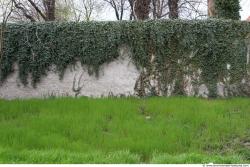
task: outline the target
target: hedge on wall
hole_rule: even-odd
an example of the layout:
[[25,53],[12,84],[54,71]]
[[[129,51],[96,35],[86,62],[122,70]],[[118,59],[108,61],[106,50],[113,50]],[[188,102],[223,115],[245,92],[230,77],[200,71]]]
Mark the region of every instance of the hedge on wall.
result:
[[240,4],[239,0],[215,0],[215,9],[217,17],[220,18],[228,19],[239,20],[240,18]]
[[[46,75],[51,66],[54,64],[62,79],[65,69],[70,65],[74,65],[78,60],[83,65],[88,65],[90,73],[98,74],[99,67],[104,63],[109,62],[118,57],[118,47],[125,44],[130,47],[132,54],[132,59],[136,65],[150,70],[151,66],[151,55],[155,55],[156,70],[161,73],[161,79],[163,83],[163,87],[172,82],[176,77],[179,78],[188,73],[192,73],[196,70],[202,70],[201,74],[202,82],[206,83],[211,93],[210,96],[214,95],[216,83],[226,77],[230,75],[230,82],[240,82],[247,74],[246,55],[247,49],[245,41],[246,37],[250,32],[250,27],[249,23],[237,21],[217,20],[189,21],[177,20],[161,20],[163,21],[130,22],[126,21],[118,22],[86,22],[76,23],[72,22],[64,23],[50,22],[42,23],[8,24],[4,36],[4,46],[0,64],[0,81],[4,82],[7,76],[13,72],[13,65],[17,62],[19,69],[19,78],[25,86],[28,82],[27,77],[31,75],[33,85],[39,82],[42,76]],[[230,69],[226,68],[230,64]]]

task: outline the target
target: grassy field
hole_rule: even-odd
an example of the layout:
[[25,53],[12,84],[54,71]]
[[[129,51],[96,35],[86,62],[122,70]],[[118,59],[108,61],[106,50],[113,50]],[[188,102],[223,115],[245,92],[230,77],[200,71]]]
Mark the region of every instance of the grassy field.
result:
[[193,98],[177,97],[172,98],[150,98],[146,99],[124,98],[91,99],[85,98],[76,99],[72,98],[37,100],[16,100],[10,101],[0,100],[0,163],[207,163],[211,162],[216,163],[250,163],[250,98],[239,98],[224,100],[209,100]]

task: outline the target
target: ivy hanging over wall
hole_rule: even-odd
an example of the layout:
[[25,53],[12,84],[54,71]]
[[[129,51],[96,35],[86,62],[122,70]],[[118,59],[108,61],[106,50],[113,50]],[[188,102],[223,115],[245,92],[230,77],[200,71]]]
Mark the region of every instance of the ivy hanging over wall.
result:
[[24,85],[28,84],[28,78],[30,74],[34,87],[40,81],[42,76],[45,76],[53,64],[62,79],[65,69],[70,65],[74,65],[78,60],[83,65],[88,65],[90,74],[98,74],[100,65],[110,62],[118,57],[118,48],[123,45],[127,45],[131,49],[132,55],[132,59],[138,67],[142,67],[152,72],[152,54],[154,58],[154,69],[159,75],[160,86],[164,95],[164,91],[171,82],[175,81],[176,94],[182,94],[183,76],[201,71],[201,82],[207,84],[211,97],[216,96],[216,83],[223,80],[229,76],[231,84],[239,82],[247,75],[247,69],[246,58],[247,52],[246,39],[250,32],[250,24],[246,22],[223,20],[210,20],[194,21],[172,20],[164,20],[160,21],[150,21],[142,22],[138,21],[106,22],[84,22],[78,23],[72,22],[62,23],[52,22],[40,23],[8,24],[4,36],[4,44],[3,53],[0,64],[0,80],[2,84],[13,71],[14,64],[17,63],[19,68],[19,78]]

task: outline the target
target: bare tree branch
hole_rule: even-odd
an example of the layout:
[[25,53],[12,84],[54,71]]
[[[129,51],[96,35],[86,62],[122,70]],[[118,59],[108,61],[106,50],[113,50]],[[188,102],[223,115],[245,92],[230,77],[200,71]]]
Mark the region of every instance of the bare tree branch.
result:
[[28,0],[29,2],[34,8],[41,17],[45,20],[47,20],[47,18],[41,11],[37,6],[32,0]]
[[16,2],[16,0],[12,0],[16,8],[21,10],[25,17],[31,21],[31,22],[35,22],[36,21],[30,14],[29,15],[27,11],[23,6],[22,8],[21,4]]

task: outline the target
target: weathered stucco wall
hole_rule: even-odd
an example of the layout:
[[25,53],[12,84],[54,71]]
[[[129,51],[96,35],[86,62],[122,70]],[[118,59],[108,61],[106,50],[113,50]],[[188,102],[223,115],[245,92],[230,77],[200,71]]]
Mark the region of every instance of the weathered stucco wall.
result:
[[77,96],[91,96],[96,97],[112,95],[116,96],[125,95],[134,95],[134,87],[136,80],[139,76],[139,72],[135,66],[131,61],[128,56],[120,56],[119,58],[111,63],[102,65],[98,78],[94,75],[89,75],[86,67],[82,67],[78,62],[74,69],[69,67],[65,72],[63,79],[59,81],[59,75],[52,69],[45,78],[44,76],[39,84],[38,83],[36,88],[33,88],[32,85],[23,86],[20,82],[18,78],[18,70],[16,67],[14,73],[6,80],[0,88],[0,98],[8,99],[21,98],[41,98],[51,96],[75,96],[77,93],[77,89],[80,88],[79,95]]
[[[172,96],[175,83],[174,82],[166,86],[168,92],[164,94],[162,90],[158,75],[153,71],[152,73],[148,73],[143,69],[138,69],[134,64],[130,58],[130,52],[128,47],[121,47],[119,50],[121,55],[115,60],[113,62],[104,64],[100,67],[99,76],[89,75],[87,67],[82,67],[79,62],[73,67],[68,67],[61,81],[59,75],[53,67],[50,69],[47,76],[42,77],[41,82],[37,83],[36,89],[30,84],[24,86],[20,81],[18,75],[18,68],[16,64],[14,71],[0,87],[0,98],[6,99],[27,98],[44,98],[52,96],[87,96],[91,97],[112,96],[141,96],[140,93],[142,91],[144,96],[158,95],[159,96]],[[250,77],[243,79],[241,83],[229,85],[221,82],[217,83],[217,93],[219,97],[234,96],[250,96]],[[184,94],[188,96],[195,96],[208,97],[208,87],[203,83],[194,85],[191,78],[196,79],[198,82],[200,73],[198,70],[198,76],[185,76],[183,88],[184,90]],[[247,64],[249,64],[250,46],[248,49]],[[152,67],[154,67],[154,63],[152,61]]]

